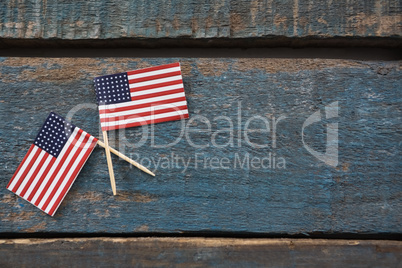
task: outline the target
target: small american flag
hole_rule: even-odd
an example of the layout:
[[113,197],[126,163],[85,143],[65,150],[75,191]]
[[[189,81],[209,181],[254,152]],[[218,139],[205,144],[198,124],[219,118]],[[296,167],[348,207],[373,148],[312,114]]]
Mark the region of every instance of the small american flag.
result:
[[170,64],[110,75],[98,77],[94,79],[100,116],[102,131],[124,128],[169,121],[184,119],[189,117],[179,62]]
[[36,138],[7,186],[8,189],[29,202],[33,204],[46,213],[53,216],[75,180],[80,171],[96,145],[97,139],[82,130],[71,124],[58,115],[52,112],[48,117]]

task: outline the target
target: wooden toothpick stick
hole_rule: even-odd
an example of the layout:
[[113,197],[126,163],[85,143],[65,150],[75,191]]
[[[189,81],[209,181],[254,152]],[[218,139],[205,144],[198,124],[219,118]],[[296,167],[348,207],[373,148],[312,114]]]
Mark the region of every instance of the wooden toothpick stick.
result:
[[[111,147],[109,147],[111,153],[112,153],[118,156],[124,160],[128,162],[141,170],[153,176],[155,176],[155,174],[145,167],[136,162],[123,154],[116,150]],[[98,140],[98,144],[102,147],[105,148],[105,145],[102,141]]]
[[110,153],[110,149],[108,144],[108,140],[107,131],[103,131],[103,139],[104,139],[106,155],[108,168],[109,169],[109,173],[113,195],[116,195],[116,187],[114,175],[112,162]]

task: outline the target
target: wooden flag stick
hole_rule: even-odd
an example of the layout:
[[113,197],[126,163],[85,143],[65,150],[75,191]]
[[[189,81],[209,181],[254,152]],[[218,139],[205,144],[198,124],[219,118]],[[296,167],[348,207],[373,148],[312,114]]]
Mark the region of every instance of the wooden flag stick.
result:
[[105,149],[106,153],[107,162],[109,173],[113,195],[116,195],[116,187],[114,175],[110,152],[108,143],[108,139],[107,132],[105,131],[103,131],[103,137],[105,145]]
[[[141,170],[153,176],[155,176],[155,174],[145,167],[136,162],[118,151],[111,147],[109,147],[111,153],[112,153],[118,156],[124,160],[128,162]],[[98,143],[101,147],[105,148],[105,144],[99,140],[98,139]]]

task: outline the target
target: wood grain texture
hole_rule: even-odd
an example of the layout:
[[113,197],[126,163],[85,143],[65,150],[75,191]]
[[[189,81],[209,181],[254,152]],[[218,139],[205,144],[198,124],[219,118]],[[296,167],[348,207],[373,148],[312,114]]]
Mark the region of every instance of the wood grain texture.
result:
[[78,238],[74,239],[30,239],[0,240],[0,265],[5,268],[10,267],[40,266],[53,267],[67,266],[72,267],[210,267],[352,267],[398,267],[402,261],[402,242],[394,241],[325,240],[293,239],[248,239],[196,238]]
[[[134,1],[111,1],[107,0],[95,1],[87,1],[81,0],[72,2],[51,0],[25,0],[21,1],[6,1],[0,8],[0,37],[6,42],[13,39],[36,40],[76,40],[147,39],[224,39],[265,38],[269,39],[298,38],[309,38],[322,39],[340,37],[351,38],[364,37],[401,37],[402,20],[401,16],[402,10],[401,1],[395,0],[345,1],[347,0],[331,1],[267,0],[263,1],[255,0],[196,1],[176,0],[152,1],[148,0]],[[153,46],[152,42],[146,42],[145,46]],[[256,45],[251,41],[248,45]]]
[[[268,234],[287,234],[338,233],[367,234],[402,233],[401,126],[401,61],[386,62],[314,59],[214,59],[64,58],[0,58],[0,205],[0,233],[120,233],[124,234],[149,232],[172,233],[195,232],[252,232]],[[31,144],[48,113],[52,110],[64,116],[73,109],[77,111],[71,120],[74,124],[95,136],[101,136],[92,77],[176,61],[181,61],[185,89],[191,120],[169,122],[155,125],[153,135],[147,127],[108,132],[110,145],[156,172],[156,178],[148,175],[113,156],[118,196],[111,195],[104,148],[96,148],[54,217],[49,217],[30,204],[5,189],[6,185]],[[313,124],[305,132],[305,142],[318,151],[325,149],[327,123],[337,122],[339,126],[339,165],[335,167],[328,166],[311,155],[302,144],[301,133],[303,122],[316,111],[335,101],[339,102],[339,117]],[[271,153],[286,160],[286,168],[268,168],[234,165],[239,158],[267,157]],[[261,129],[247,134],[252,142],[268,146],[264,148],[252,148],[244,138],[246,121],[256,115],[266,118],[271,123],[282,115],[288,117],[277,123],[275,148],[273,144],[272,131],[263,131],[263,121],[252,121],[248,129]],[[216,118],[219,114],[233,121],[235,131],[234,144],[219,148],[212,144],[212,138],[219,145],[226,145],[229,140],[228,133],[216,133],[230,127],[228,120]],[[229,159],[229,169],[214,168],[215,164],[195,162],[196,153],[201,160],[214,157]],[[171,158],[172,154],[191,162],[186,170],[181,162],[168,166],[156,163]],[[174,141],[180,136],[183,124],[192,131],[175,145],[167,148],[162,146]],[[211,131],[201,119],[201,115],[211,122]],[[207,144],[206,148],[194,148],[190,142],[200,145]],[[242,117],[238,123],[239,105]]]

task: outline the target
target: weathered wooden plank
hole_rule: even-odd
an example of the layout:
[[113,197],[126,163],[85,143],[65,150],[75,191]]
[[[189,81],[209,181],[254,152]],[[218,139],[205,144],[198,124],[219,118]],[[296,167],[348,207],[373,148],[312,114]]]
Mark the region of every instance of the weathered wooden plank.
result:
[[211,238],[78,238],[74,239],[28,239],[0,240],[0,266],[5,267],[16,267],[35,266],[58,267],[63,266],[76,267],[172,267],[305,267],[398,267],[402,261],[402,242],[396,241],[327,240],[293,239],[233,239]]
[[[239,39],[250,38],[249,46],[255,46],[259,44],[257,39],[278,40],[282,42],[272,44],[293,44],[288,38],[301,38],[307,41],[313,39],[318,40],[335,38],[366,37],[382,38],[387,37],[400,39],[402,23],[402,6],[400,0],[340,1],[258,0],[194,1],[183,0],[155,1],[144,0],[138,1],[84,1],[62,2],[53,0],[41,1],[22,0],[24,1],[8,1],[0,7],[0,35],[5,46],[14,40],[23,39],[27,45],[26,40],[62,40],[66,42],[76,40],[109,40],[101,45],[111,45],[110,39],[118,39],[122,41],[113,45],[123,44],[128,40],[137,40],[136,45],[156,46],[160,43],[152,42],[141,43],[141,40],[152,39],[170,41],[175,45],[187,43],[172,38],[195,40],[215,40],[222,43],[225,39]],[[239,45],[231,40],[226,45]],[[209,43],[213,46],[220,43]],[[261,43],[264,47],[268,43]]]
[[[7,233],[55,232],[60,233],[120,233],[159,232],[178,233],[192,231],[254,232],[271,234],[334,233],[371,234],[402,233],[402,193],[400,141],[401,125],[401,62],[306,59],[220,59],[58,58],[0,58],[0,171],[1,177],[0,200],[0,232]],[[182,63],[184,85],[189,104],[190,120],[155,124],[153,134],[149,126],[109,132],[111,145],[154,170],[158,176],[154,178],[113,157],[118,195],[114,198],[111,193],[106,162],[103,149],[96,149],[53,219],[4,188],[22,159],[48,113],[52,110],[65,116],[74,109],[73,123],[91,133],[100,136],[92,78],[100,75],[177,61]],[[339,123],[339,163],[335,168],[315,158],[303,145],[301,134],[304,122],[317,110],[321,110],[322,121],[306,127],[304,134],[305,143],[312,149],[324,153],[329,123]],[[339,101],[339,116],[325,120],[325,106]],[[284,116],[274,130],[272,121],[277,119]],[[229,132],[223,131],[232,128],[234,137],[231,143]],[[166,146],[182,135],[181,139],[173,146]],[[267,146],[259,149],[251,143]],[[269,131],[261,118],[269,123]],[[225,162],[219,169],[218,160]],[[271,153],[271,167],[267,158]],[[185,168],[182,159],[190,165]],[[211,122],[210,131],[206,122]]]

